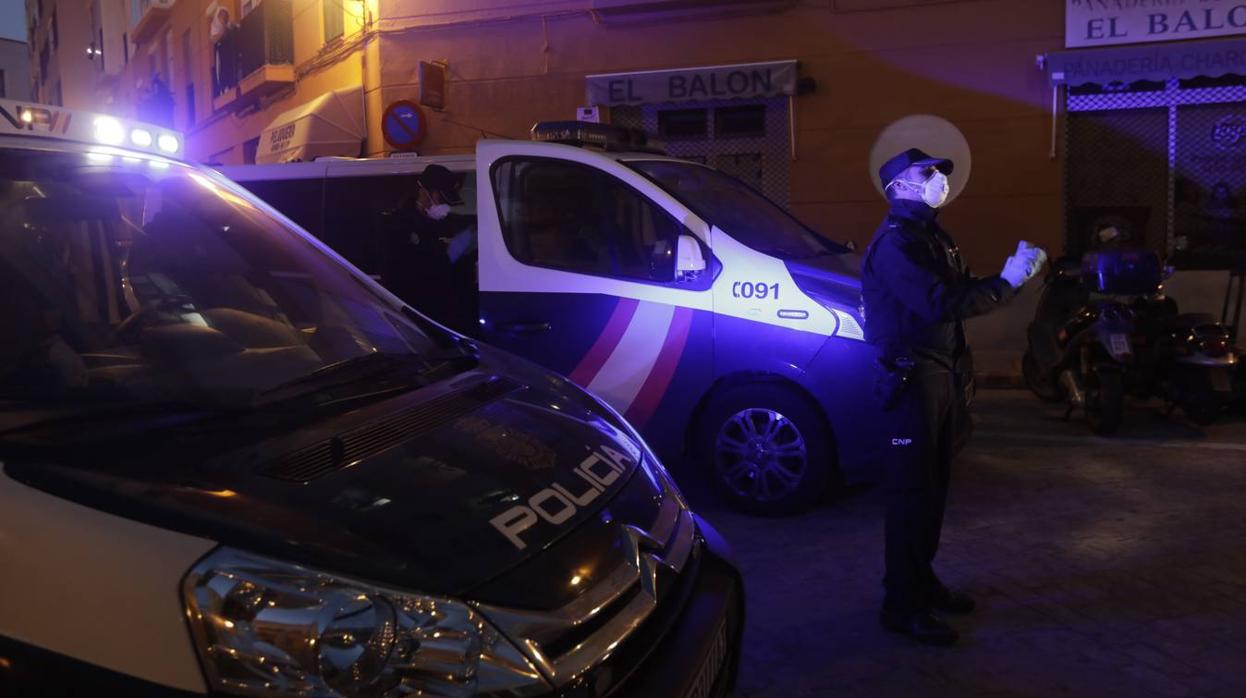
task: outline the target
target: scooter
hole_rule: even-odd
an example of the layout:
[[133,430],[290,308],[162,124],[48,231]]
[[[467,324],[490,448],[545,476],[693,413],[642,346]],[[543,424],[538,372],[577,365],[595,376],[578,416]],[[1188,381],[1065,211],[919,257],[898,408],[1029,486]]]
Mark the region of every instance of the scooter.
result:
[[1036,315],[1027,332],[1027,347],[1022,366],[1026,385],[1043,400],[1068,403],[1067,417],[1080,408],[1094,432],[1111,434],[1120,426],[1126,394],[1146,398],[1156,394],[1173,408],[1179,406],[1192,421],[1207,425],[1216,419],[1233,394],[1233,374],[1238,362],[1225,327],[1213,317],[1199,314],[1179,315],[1175,301],[1162,295],[1162,283],[1172,271],[1162,266],[1156,253],[1144,250],[1111,249],[1087,254],[1081,259],[1066,257],[1054,262],[1045,282]]

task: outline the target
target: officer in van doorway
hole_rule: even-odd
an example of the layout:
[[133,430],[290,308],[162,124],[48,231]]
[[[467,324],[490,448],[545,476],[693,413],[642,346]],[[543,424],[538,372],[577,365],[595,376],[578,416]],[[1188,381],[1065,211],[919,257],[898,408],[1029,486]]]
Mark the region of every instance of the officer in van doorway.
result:
[[887,421],[883,485],[888,499],[885,526],[885,597],[880,617],[883,627],[927,644],[952,645],[959,637],[936,613],[968,614],[976,605],[968,595],[945,587],[932,568],[939,542],[950,475],[950,462],[969,434],[968,402],[972,394],[972,367],[962,321],[994,310],[1008,303],[1020,287],[1037,274],[1045,260],[1045,252],[1022,241],[999,274],[981,279],[970,275],[952,238],[937,224],[937,211],[947,200],[953,163],[911,148],[882,164],[879,175],[891,209],[875,234],[862,262],[862,291],[867,339],[879,352],[875,391]]
[[381,214],[380,228],[385,242],[385,253],[381,268],[382,284],[409,305],[436,321],[461,331],[465,331],[463,316],[467,299],[460,298],[463,284],[458,281],[447,244],[473,225],[469,218],[452,212],[451,208],[462,204],[455,175],[442,165],[430,164],[417,178],[415,191],[396,208]]

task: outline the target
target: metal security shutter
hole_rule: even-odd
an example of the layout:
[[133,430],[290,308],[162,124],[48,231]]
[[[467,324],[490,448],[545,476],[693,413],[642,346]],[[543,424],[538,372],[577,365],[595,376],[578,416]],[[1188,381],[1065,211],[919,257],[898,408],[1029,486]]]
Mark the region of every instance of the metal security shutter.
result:
[[[704,128],[696,135],[663,138],[670,156],[709,164],[753,186],[778,205],[787,207],[790,195],[790,142],[789,100],[786,96],[761,100],[729,100],[706,102],[686,102],[677,104],[616,107],[612,110],[612,120],[615,125],[643,129],[646,133],[662,135],[663,112],[682,112],[681,116],[689,116],[699,112],[704,120]],[[741,127],[743,122],[732,117],[739,115],[742,108],[760,108],[760,129]],[[683,119],[681,125],[689,125]]]
[[1131,235],[1134,243],[1164,253],[1167,245],[1168,173],[1167,149],[1168,133],[1167,109],[1153,109],[1079,112],[1070,115],[1068,121],[1068,167],[1066,171],[1067,217],[1066,226],[1068,250],[1076,255],[1085,251],[1100,228],[1112,225]]
[[1228,76],[1214,79],[1169,80],[1165,83],[1139,83],[1119,91],[1095,86],[1074,88],[1068,98],[1067,156],[1065,202],[1067,244],[1070,252],[1082,253],[1096,225],[1121,221],[1137,226],[1144,245],[1165,255],[1179,269],[1225,269],[1236,265],[1246,254],[1246,77]]

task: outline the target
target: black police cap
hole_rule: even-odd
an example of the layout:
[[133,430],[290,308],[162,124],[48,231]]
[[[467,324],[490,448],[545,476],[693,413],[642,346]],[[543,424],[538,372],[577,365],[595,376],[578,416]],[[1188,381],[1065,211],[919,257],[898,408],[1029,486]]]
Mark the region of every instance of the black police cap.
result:
[[881,184],[885,187],[904,171],[913,166],[933,166],[945,175],[950,175],[953,170],[953,163],[949,159],[933,157],[918,148],[911,148],[906,150],[885,162],[879,169]]
[[458,205],[463,202],[458,193],[458,182],[454,174],[446,167],[435,164],[429,164],[419,176],[419,184],[429,191],[438,193],[449,205]]

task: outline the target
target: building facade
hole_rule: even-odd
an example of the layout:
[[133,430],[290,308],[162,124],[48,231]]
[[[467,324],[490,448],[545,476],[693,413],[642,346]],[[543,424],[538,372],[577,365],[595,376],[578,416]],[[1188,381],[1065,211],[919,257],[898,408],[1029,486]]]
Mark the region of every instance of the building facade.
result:
[[0,98],[19,99],[30,99],[30,64],[27,43],[8,39],[0,39]]
[[[941,216],[973,268],[993,273],[1022,237],[1053,251],[1079,251],[1106,227],[1128,228],[1137,243],[1204,267],[1208,258],[1185,251],[1205,239],[1240,245],[1232,230],[1246,200],[1246,165],[1235,149],[1246,146],[1242,85],[1246,7],[1233,0],[1176,0],[1162,4],[1015,0],[180,0],[91,0],[89,13],[67,11],[68,0],[28,0],[36,98],[160,120],[186,132],[189,156],[212,163],[276,162],[327,155],[382,157],[401,149],[427,154],[468,153],[482,137],[526,138],[535,121],[587,118],[638,127],[662,136],[671,153],[713,164],[755,185],[814,227],[837,239],[866,245],[885,210],[875,172],[880,159],[912,143],[957,159],[952,203]],[[1028,310],[1020,308],[1005,334],[1020,335]],[[1208,147],[1202,133],[1219,133]]]

